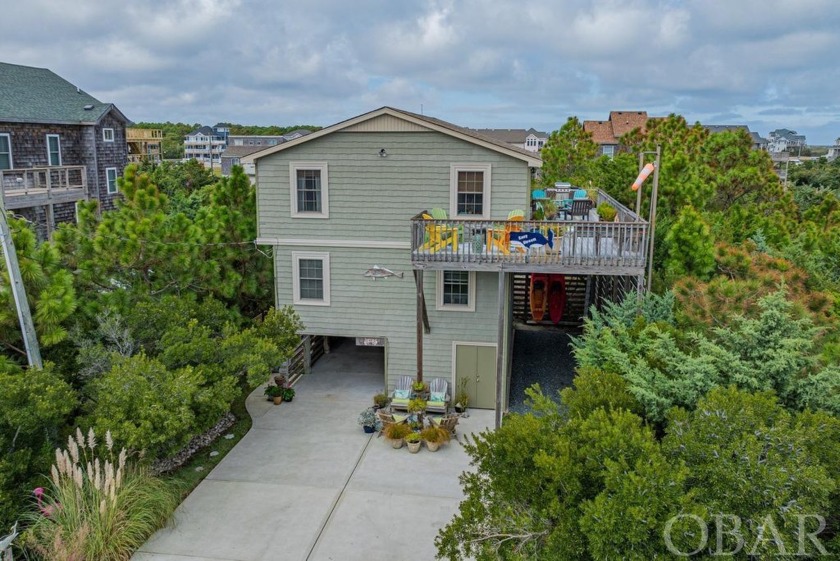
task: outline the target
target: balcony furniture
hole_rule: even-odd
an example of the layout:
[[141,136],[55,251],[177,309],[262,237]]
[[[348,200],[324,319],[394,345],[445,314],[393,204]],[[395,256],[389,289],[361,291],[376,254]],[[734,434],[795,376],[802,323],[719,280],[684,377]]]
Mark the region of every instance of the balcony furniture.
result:
[[450,397],[448,386],[448,382],[443,378],[435,378],[430,381],[429,388],[429,397],[426,408],[426,412],[447,413],[449,407]]
[[396,409],[408,411],[408,405],[411,398],[413,379],[411,376],[400,376],[391,397],[390,408],[392,412]]
[[584,220],[588,220],[590,211],[593,207],[593,202],[589,199],[574,199],[569,209],[565,211],[565,214],[569,219],[574,220],[579,217]]
[[434,418],[430,418],[433,425],[449,431],[451,437],[457,441],[456,428],[460,417],[456,414],[448,414],[438,419]]
[[[486,245],[489,252],[493,247],[506,256],[510,254],[510,233],[522,231],[522,227],[520,223],[524,221],[524,210],[517,209],[510,212],[503,228],[488,228],[487,231]],[[517,246],[516,250],[521,253],[526,253],[525,249]]]
[[451,227],[438,221],[447,219],[435,219],[431,214],[422,214],[424,220],[430,221],[426,226],[426,241],[419,249],[434,253],[449,246],[456,251],[458,247],[458,227]]

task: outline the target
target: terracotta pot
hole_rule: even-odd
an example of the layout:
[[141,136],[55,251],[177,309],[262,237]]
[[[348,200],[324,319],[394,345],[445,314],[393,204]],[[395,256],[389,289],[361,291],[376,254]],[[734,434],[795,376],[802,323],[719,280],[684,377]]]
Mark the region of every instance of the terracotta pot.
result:
[[422,442],[420,441],[416,441],[418,442],[406,442],[407,446],[410,453],[418,453],[420,449]]
[[440,442],[428,442],[427,440],[426,445],[430,452],[436,452],[439,448],[441,444]]
[[391,440],[391,444],[394,449],[398,449],[402,447],[404,442],[402,438],[398,440]]
[[275,405],[280,405],[283,401],[283,397],[281,396],[277,396],[273,398],[273,401]]

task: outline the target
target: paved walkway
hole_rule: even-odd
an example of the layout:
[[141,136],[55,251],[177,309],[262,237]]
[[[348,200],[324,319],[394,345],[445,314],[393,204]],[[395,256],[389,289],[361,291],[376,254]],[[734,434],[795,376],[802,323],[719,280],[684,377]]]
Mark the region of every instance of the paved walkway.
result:
[[[424,448],[417,454],[410,454],[405,447],[395,451],[381,438],[364,434],[356,422],[357,414],[371,402],[372,395],[382,390],[382,351],[347,344],[319,360],[312,373],[298,383],[295,401],[275,406],[263,398],[261,388],[248,398],[248,409],[255,421],[252,429],[177,509],[172,527],[159,531],[132,557],[136,561],[248,561],[298,560],[304,561],[393,559],[422,561],[435,559],[434,536],[454,516],[462,496],[457,476],[469,467],[467,456],[455,440],[434,454]],[[485,429],[493,421],[492,411],[474,411],[459,424],[459,435]]]

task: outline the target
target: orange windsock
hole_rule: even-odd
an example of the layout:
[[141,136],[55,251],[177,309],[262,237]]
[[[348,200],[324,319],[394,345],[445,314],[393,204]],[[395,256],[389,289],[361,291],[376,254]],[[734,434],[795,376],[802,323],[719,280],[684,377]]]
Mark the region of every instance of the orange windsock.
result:
[[637,191],[641,186],[646,179],[653,171],[656,166],[652,163],[647,163],[644,167],[639,174],[633,183],[631,187],[633,191]]

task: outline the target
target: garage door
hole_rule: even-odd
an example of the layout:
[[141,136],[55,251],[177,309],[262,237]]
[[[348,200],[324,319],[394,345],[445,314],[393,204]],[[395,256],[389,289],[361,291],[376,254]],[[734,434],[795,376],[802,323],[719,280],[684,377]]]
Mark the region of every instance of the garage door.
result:
[[456,343],[454,347],[455,357],[455,377],[456,389],[462,381],[466,379],[466,390],[470,398],[469,407],[485,409],[495,409],[496,390],[495,386],[496,378],[496,345],[481,345],[465,343]]

